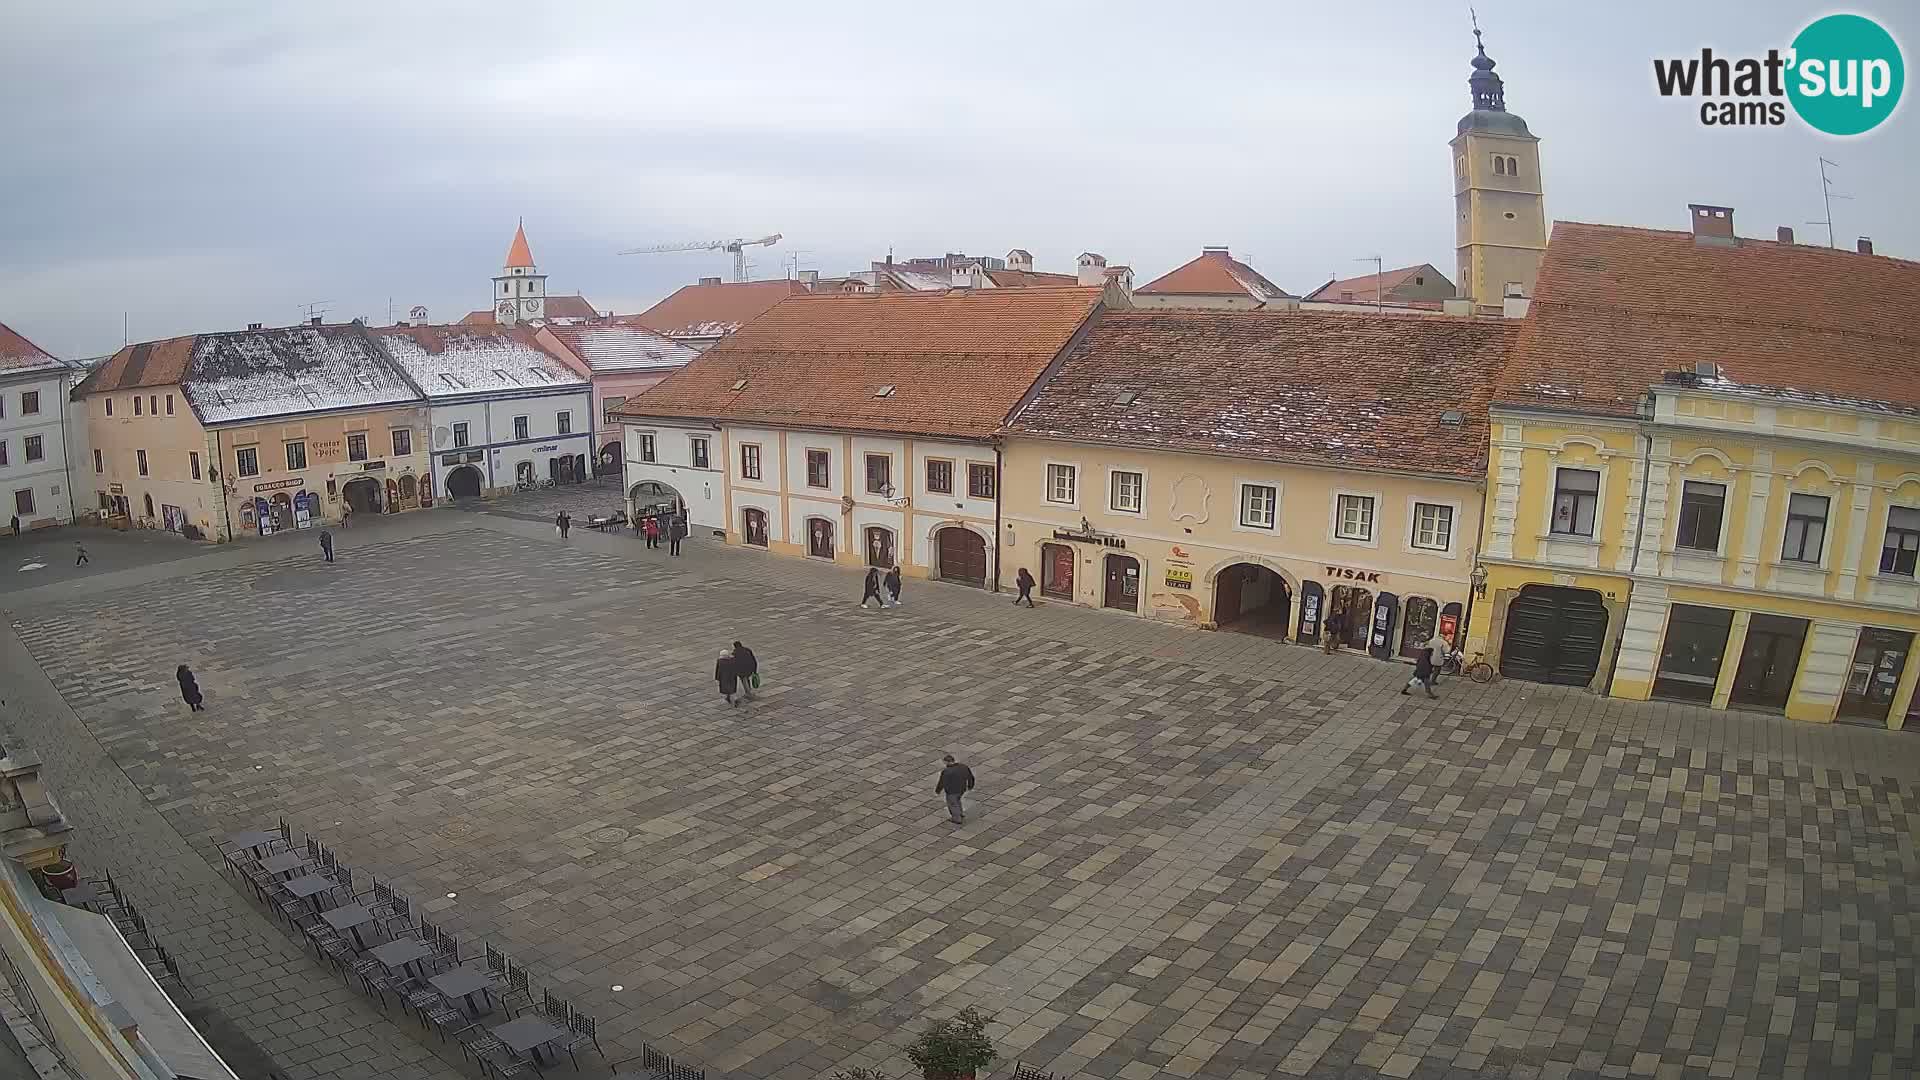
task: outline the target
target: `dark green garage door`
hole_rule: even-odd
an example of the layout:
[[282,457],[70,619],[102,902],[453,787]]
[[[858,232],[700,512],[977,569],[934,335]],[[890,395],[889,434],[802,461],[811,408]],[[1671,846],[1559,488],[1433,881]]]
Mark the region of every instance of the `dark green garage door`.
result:
[[1508,606],[1500,668],[1502,676],[1528,681],[1564,685],[1589,685],[1596,675],[1603,650],[1607,626],[1607,613],[1599,593],[1589,590],[1534,585],[1525,587]]

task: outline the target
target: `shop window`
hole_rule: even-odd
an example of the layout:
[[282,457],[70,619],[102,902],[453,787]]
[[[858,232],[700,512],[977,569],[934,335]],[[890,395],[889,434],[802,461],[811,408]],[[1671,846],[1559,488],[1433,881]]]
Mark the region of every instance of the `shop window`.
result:
[[530,436],[530,419],[527,415],[514,416],[512,420],[513,430],[513,437],[517,440],[527,440]]
[[1077,491],[1077,471],[1075,466],[1066,464],[1048,464],[1047,469],[1046,498],[1048,502],[1069,505],[1075,502]]
[[349,433],[347,437],[347,445],[349,460],[355,462],[361,462],[369,460],[367,437],[366,433]]
[[1593,537],[1600,475],[1598,471],[1572,468],[1557,469],[1551,534],[1559,536]]
[[1338,539],[1367,542],[1373,539],[1374,513],[1374,500],[1371,496],[1341,494],[1337,498],[1336,535]]
[[1239,524],[1252,528],[1275,529],[1277,520],[1277,489],[1270,485],[1242,484],[1241,489]]
[[1415,507],[1412,540],[1412,546],[1422,550],[1445,551],[1450,550],[1453,521],[1453,507],[1449,505],[1416,503]]
[[969,488],[969,496],[978,499],[992,499],[996,497],[997,486],[994,466],[980,463],[970,463],[968,468]]
[[1725,507],[1726,486],[1717,483],[1686,481],[1683,486],[1676,540],[1677,548],[1713,553],[1718,553]]
[[929,493],[951,494],[953,490],[953,461],[941,459],[928,459],[926,463],[926,486]]
[[289,471],[298,471],[304,469],[307,464],[306,448],[304,441],[287,441],[285,448],[287,467]]
[[1655,696],[1665,699],[1701,703],[1711,703],[1725,655],[1733,614],[1731,610],[1676,604],[1671,607],[1667,629],[1652,691]]
[[709,468],[710,459],[709,452],[709,439],[705,437],[690,437],[690,450],[692,467],[703,469]]
[[1785,534],[1781,556],[1782,561],[1818,565],[1821,559],[1830,500],[1824,496],[1794,493],[1790,496]]
[[1144,477],[1142,473],[1133,471],[1115,471],[1110,474],[1110,509],[1116,512],[1131,513],[1142,513],[1144,504]]
[[259,474],[257,455],[257,449],[253,447],[244,447],[236,450],[236,470],[238,475],[242,477],[253,477]]
[[831,464],[829,451],[816,449],[808,449],[806,459],[807,481],[808,486],[818,488],[831,488]]
[[758,480],[762,478],[761,461],[761,447],[755,444],[744,444],[741,448],[741,474],[744,479]]
[[411,438],[412,432],[410,428],[400,428],[391,430],[394,456],[406,456],[411,454]]
[[1904,507],[1892,507],[1889,512],[1888,524],[1884,541],[1880,570],[1881,574],[1916,577],[1916,563],[1920,560],[1920,509]]

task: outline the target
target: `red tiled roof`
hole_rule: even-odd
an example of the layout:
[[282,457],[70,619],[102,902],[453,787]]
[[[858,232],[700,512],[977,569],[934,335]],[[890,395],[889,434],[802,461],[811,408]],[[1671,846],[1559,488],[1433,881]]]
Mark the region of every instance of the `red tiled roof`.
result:
[[671,337],[716,337],[732,332],[786,298],[807,293],[806,288],[795,280],[779,279],[755,282],[687,285],[638,316],[622,317],[621,321],[630,321]]
[[[1466,479],[1484,476],[1488,426],[1486,407],[1493,381],[1519,328],[1510,321],[1309,311],[1170,311],[1146,309],[1105,313],[1007,427],[1015,435],[1344,467],[1388,470]],[[1442,419],[1450,409],[1460,413],[1457,425]]]
[[[1102,290],[1078,287],[798,296],[781,302],[654,387],[626,402],[617,412],[632,418],[690,418],[795,427],[978,439],[988,438],[1099,306]],[[885,385],[895,388],[888,397],[875,396]]]
[[1009,270],[989,270],[985,272],[997,288],[1016,288],[1042,286],[1078,286],[1078,274]]
[[1262,300],[1289,296],[1286,292],[1243,262],[1234,259],[1225,248],[1205,249],[1200,256],[1136,290],[1139,293],[1169,295],[1243,295]]
[[1920,262],[1742,238],[1736,246],[1698,245],[1690,233],[1556,222],[1515,357],[1494,396],[1497,403],[1630,417],[1647,391],[1671,371],[1692,371],[1698,362],[1720,365],[1719,388],[1813,395],[1920,413]]
[[531,268],[535,266],[524,231],[524,226],[521,222],[517,227],[504,266],[508,268]]
[[73,392],[77,397],[92,393],[180,383],[186,375],[198,335],[186,335],[173,338],[124,346],[93,371]]
[[57,359],[3,323],[0,323],[0,370],[17,370],[59,365]]
[[[581,319],[591,319],[600,317],[591,304],[579,295],[553,295],[547,297],[544,307],[546,319],[574,318]],[[460,320],[460,324],[488,326],[496,325],[497,321],[493,309],[483,309],[471,312]]]
[[1381,274],[1331,280],[1302,299],[1307,300],[1341,302],[1344,294],[1352,294],[1346,299],[1356,301],[1376,299],[1376,289],[1381,299],[1391,299],[1391,292],[1424,271],[1438,274],[1437,270],[1427,263],[1386,271]]

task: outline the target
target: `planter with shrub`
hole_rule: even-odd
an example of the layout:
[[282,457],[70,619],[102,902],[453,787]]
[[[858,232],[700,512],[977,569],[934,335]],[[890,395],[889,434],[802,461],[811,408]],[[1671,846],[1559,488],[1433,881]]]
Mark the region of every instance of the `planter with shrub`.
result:
[[905,1050],[909,1060],[922,1071],[925,1080],[974,1080],[977,1071],[990,1068],[997,1055],[985,1031],[993,1017],[970,1005],[948,1020],[935,1021]]

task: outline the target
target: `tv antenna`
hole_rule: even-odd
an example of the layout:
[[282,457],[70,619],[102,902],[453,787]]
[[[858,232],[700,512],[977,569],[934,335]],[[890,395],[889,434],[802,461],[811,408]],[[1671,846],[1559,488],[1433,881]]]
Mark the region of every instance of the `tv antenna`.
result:
[[1373,286],[1376,314],[1382,313],[1382,302],[1381,289],[1383,274],[1383,257],[1377,254],[1372,256],[1359,257],[1353,261],[1364,263],[1372,262],[1376,270]]
[[323,315],[334,301],[322,300],[307,303],[303,305],[305,312],[305,322],[311,323],[316,316]]
[[1825,220],[1810,221],[1806,224],[1818,224],[1826,226],[1829,236],[1829,248],[1836,247],[1831,203],[1834,199],[1851,200],[1852,196],[1835,193],[1832,189],[1833,183],[1827,173],[1829,167],[1838,169],[1838,164],[1823,157],[1818,157],[1823,191],[1823,203],[1825,210]]

